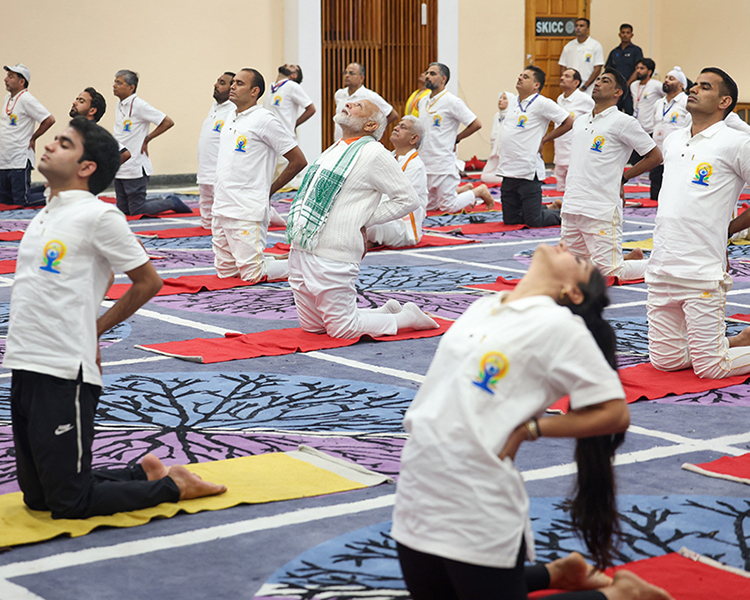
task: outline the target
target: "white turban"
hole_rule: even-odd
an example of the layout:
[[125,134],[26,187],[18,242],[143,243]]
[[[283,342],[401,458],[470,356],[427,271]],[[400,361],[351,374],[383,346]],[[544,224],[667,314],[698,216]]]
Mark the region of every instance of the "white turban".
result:
[[684,90],[687,88],[687,79],[681,68],[679,66],[675,66],[667,75],[670,75],[677,79],[682,85]]

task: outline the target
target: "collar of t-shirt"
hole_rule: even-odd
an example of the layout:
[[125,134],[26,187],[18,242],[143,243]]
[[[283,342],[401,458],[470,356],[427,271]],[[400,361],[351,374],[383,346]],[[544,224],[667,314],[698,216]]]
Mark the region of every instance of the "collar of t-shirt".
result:
[[343,140],[344,143],[348,145],[353,142],[364,137],[364,133],[363,135],[361,135],[350,138]]
[[557,303],[550,297],[546,295],[537,295],[524,297],[506,303],[506,299],[510,292],[511,291],[505,291],[500,293],[496,296],[498,299],[498,309],[512,309],[519,312],[537,306],[555,304]]
[[722,120],[712,125],[694,136],[691,135],[691,137],[695,137],[702,136],[708,138],[710,138],[717,134],[718,132],[727,127],[727,126],[724,120]]
[[618,110],[616,105],[614,105],[610,107],[599,113],[595,114],[594,115],[593,108],[590,114],[591,116],[591,121],[600,117],[604,117]]
[[248,115],[250,114],[257,109],[259,109],[262,107],[258,104],[256,104],[239,113],[236,113],[236,117],[238,118],[242,116]]
[[120,106],[122,107],[133,102],[137,95],[137,93],[134,93],[122,100],[120,100]]
[[56,195],[48,199],[46,209],[51,210],[59,206],[64,206],[82,199],[87,199],[93,196],[88,190],[75,189],[73,190],[65,190],[60,192]]

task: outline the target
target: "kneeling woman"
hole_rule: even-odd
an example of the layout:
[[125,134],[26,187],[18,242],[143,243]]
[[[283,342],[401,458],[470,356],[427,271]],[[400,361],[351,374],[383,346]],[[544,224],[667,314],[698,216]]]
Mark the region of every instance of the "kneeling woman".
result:
[[[398,542],[403,576],[414,600],[459,599],[523,600],[531,590],[552,588],[576,590],[554,598],[613,600],[630,598],[667,600],[670,596],[626,571],[619,571],[613,580],[589,568],[577,553],[548,565],[524,567],[525,556],[534,559],[528,495],[513,459],[521,442],[542,437],[577,437],[578,488],[570,514],[600,568],[609,562],[613,536],[618,530],[612,460],[629,424],[629,413],[615,368],[615,335],[601,314],[608,301],[604,279],[590,263],[572,256],[563,245],[555,247],[539,245],[526,275],[513,291],[477,300],[443,337],[424,382],[404,419],[410,436],[403,453],[391,536]],[[538,417],[559,398],[569,394],[571,410],[564,416]]]

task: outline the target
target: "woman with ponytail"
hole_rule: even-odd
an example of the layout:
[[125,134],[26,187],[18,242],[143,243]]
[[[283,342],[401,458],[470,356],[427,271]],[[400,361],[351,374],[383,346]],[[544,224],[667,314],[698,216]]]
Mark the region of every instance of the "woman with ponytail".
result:
[[[589,565],[577,552],[546,565],[523,566],[525,558],[535,558],[524,480],[512,462],[521,443],[544,437],[577,437],[576,461],[579,467],[576,495],[571,504],[571,517],[599,568],[608,565],[618,528],[612,460],[628,426],[629,413],[616,370],[614,332],[601,315],[608,302],[604,277],[588,262],[575,257],[562,245],[537,247],[528,272],[513,291],[477,300],[443,337],[424,381],[403,422],[410,436],[403,452],[392,529],[406,583],[414,600],[525,600],[529,592],[542,589],[571,590],[552,597],[561,600],[671,600],[670,595],[622,569],[611,579]],[[542,416],[549,405],[569,394],[571,410],[563,416]]]

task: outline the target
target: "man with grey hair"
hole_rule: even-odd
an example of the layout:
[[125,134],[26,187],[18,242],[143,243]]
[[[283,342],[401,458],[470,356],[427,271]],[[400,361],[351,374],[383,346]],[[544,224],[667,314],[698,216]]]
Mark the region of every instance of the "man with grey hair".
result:
[[[148,152],[148,145],[150,141],[164,133],[174,125],[173,120],[164,113],[154,108],[136,94],[139,79],[137,73],[127,70],[120,70],[115,75],[113,86],[113,93],[118,99],[115,115],[115,123],[113,134],[116,140],[130,152],[131,158],[122,164],[115,177],[115,190],[118,208],[126,215],[155,214],[169,210],[188,213],[193,211],[175,196],[147,199],[146,194],[149,178],[154,173]],[[157,127],[149,133],[151,123]]]
[[[390,138],[395,149],[393,155],[417,194],[420,201],[420,206],[405,217],[367,228],[367,238],[369,247],[385,245],[391,247],[404,247],[417,245],[422,237],[422,224],[426,215],[427,199],[427,177],[424,164],[418,154],[424,135],[424,127],[421,121],[413,115],[406,115],[394,128]],[[388,201],[384,196],[383,201]]]
[[[398,119],[398,115],[391,105],[378,94],[364,86],[366,74],[366,70],[364,65],[357,62],[351,62],[346,68],[343,74],[345,87],[335,91],[334,100],[336,107],[336,115],[339,115],[347,103],[359,100],[368,100],[373,103],[390,123]],[[341,127],[336,123],[334,135],[334,140],[340,140],[342,134]],[[335,116],[333,121],[336,122]]]
[[302,329],[312,333],[325,333],[334,338],[355,339],[364,334],[373,336],[394,335],[401,329],[423,329],[438,328],[437,324],[413,303],[406,303],[403,307],[395,300],[390,300],[382,307],[370,311],[357,308],[356,282],[367,245],[366,229],[405,216],[419,206],[419,198],[398,164],[381,144],[376,143],[387,125],[387,119],[369,99],[347,103],[335,119],[342,130],[343,139],[334,143],[311,165],[293,202],[288,219],[287,238],[292,245],[289,260],[289,280]]

